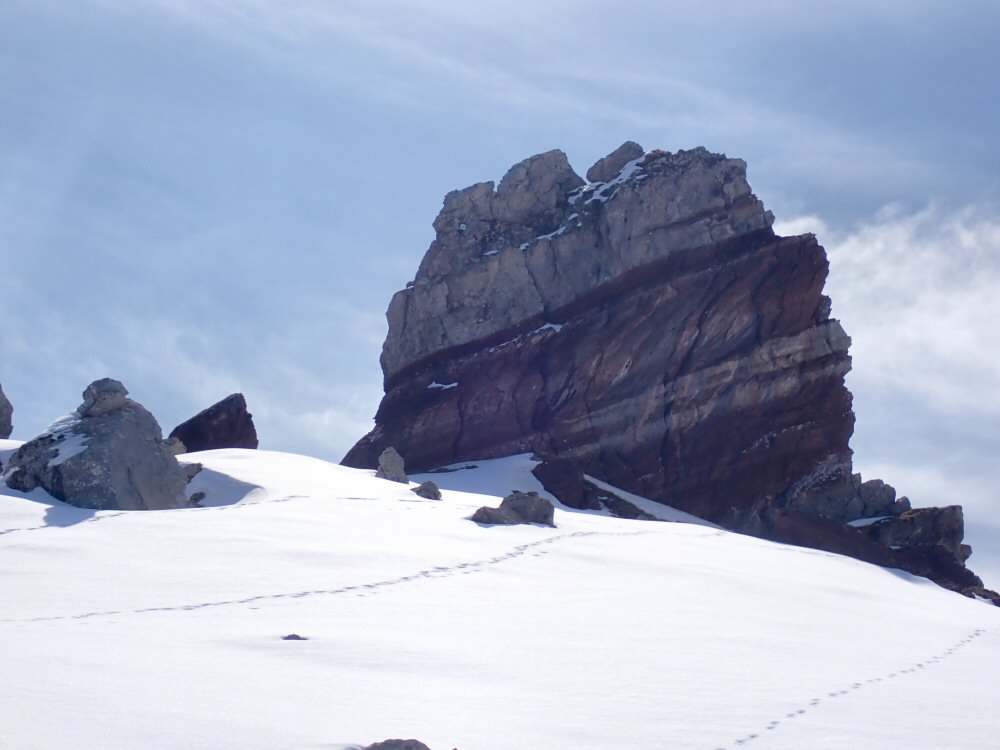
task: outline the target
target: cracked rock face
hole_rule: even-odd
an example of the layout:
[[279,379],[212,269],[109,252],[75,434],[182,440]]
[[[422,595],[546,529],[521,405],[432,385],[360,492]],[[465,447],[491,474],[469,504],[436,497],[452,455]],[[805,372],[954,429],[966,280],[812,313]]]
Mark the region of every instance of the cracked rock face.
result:
[[5,439],[9,438],[12,432],[12,421],[13,407],[0,386],[0,439]]
[[109,378],[93,382],[84,392],[84,401],[81,406],[52,425],[46,432],[21,446],[13,456],[3,475],[5,483],[13,489],[28,492],[40,486],[55,498],[79,507],[96,509],[145,510],[189,507],[184,494],[188,478],[163,440],[160,428],[155,419],[144,407],[127,397],[127,392],[120,382]]
[[[592,166],[585,181],[575,174],[561,151],[551,151],[516,164],[496,187],[488,182],[448,194],[434,225],[436,235],[411,284],[394,296],[387,311],[389,330],[381,356],[386,392],[376,416],[376,427],[345,456],[345,464],[373,469],[382,450],[392,444],[405,456],[411,473],[459,462],[531,452],[560,466],[563,487],[575,486],[565,467],[736,530],[821,544],[821,538],[880,560],[892,558],[889,547],[845,524],[874,514],[899,515],[910,508],[886,485],[853,476],[849,443],[855,420],[844,378],[850,368],[849,340],[822,293],[829,264],[815,236],[777,237],[771,229],[773,217],[750,190],[744,162],[704,150],[646,152],[630,141]],[[897,523],[882,537],[895,539],[915,526]]]

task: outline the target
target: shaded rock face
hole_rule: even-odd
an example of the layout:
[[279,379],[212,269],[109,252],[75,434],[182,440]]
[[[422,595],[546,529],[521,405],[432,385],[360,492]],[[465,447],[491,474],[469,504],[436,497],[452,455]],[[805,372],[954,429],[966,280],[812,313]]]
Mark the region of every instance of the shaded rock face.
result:
[[189,479],[162,439],[162,433],[155,419],[144,407],[127,397],[127,392],[120,382],[108,378],[93,382],[84,392],[84,401],[79,408],[55,423],[46,432],[21,446],[11,459],[3,475],[5,483],[13,489],[29,492],[39,486],[58,499],[79,507],[99,509],[144,510],[188,507],[184,492]]
[[0,386],[0,439],[5,439],[9,438],[12,432],[12,420],[13,408],[3,391],[2,386]]
[[[513,167],[496,188],[487,182],[448,195],[434,225],[436,235],[411,284],[394,296],[387,311],[389,330],[381,356],[386,392],[376,416],[376,427],[345,456],[345,464],[371,468],[386,445],[397,446],[415,473],[462,461],[500,457],[526,452],[733,529],[815,546],[843,530],[842,548],[890,547],[844,524],[855,519],[904,513],[910,504],[881,482],[863,482],[853,474],[849,444],[854,424],[851,396],[843,380],[850,368],[849,337],[831,315],[831,300],[822,294],[828,268],[825,252],[813,235],[779,238],[771,229],[773,217],[750,190],[743,161],[697,149],[669,154],[626,143],[578,178],[559,150],[533,157]],[[597,498],[566,479],[569,496],[550,488],[565,503],[589,508]],[[801,519],[823,519],[809,531]]]
[[240,392],[230,395],[174,428],[168,436],[180,441],[187,452],[191,452],[227,448],[236,448],[257,449],[258,439],[252,416],[248,411],[245,397]]

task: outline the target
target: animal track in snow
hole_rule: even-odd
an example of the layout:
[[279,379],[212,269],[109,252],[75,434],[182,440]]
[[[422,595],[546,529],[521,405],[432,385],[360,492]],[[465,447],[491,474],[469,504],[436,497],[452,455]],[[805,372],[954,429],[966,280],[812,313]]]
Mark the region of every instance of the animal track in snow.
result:
[[349,585],[336,588],[259,595],[237,599],[213,601],[182,605],[140,608],[128,610],[109,610],[67,615],[44,616],[29,618],[12,618],[0,619],[0,623],[21,623],[75,620],[131,614],[142,614],[158,612],[183,612],[216,607],[253,604],[260,602],[309,597],[345,594],[365,595],[377,592],[382,589],[424,579],[445,577],[450,575],[474,573],[519,557],[525,556],[539,548],[569,539],[596,536],[633,536],[648,533],[643,531],[620,532],[580,531],[550,537],[516,546],[512,550],[489,558],[430,568],[411,574],[373,582]]
[[[930,664],[935,664],[952,655],[960,648],[969,644],[987,632],[985,629],[976,629],[956,644],[936,655],[903,669],[884,675],[852,683],[848,688],[832,691],[827,694],[826,700],[832,700],[858,690],[869,684],[873,684],[905,674],[911,674],[926,668]],[[794,710],[784,715],[784,719],[788,720],[800,717],[821,704],[825,698],[813,697],[805,707]],[[729,750],[733,747],[741,747],[760,738],[760,733],[751,733],[742,737],[732,740],[729,746],[722,745],[716,746],[714,750]],[[773,720],[765,726],[764,731],[774,731],[781,724],[781,720]]]

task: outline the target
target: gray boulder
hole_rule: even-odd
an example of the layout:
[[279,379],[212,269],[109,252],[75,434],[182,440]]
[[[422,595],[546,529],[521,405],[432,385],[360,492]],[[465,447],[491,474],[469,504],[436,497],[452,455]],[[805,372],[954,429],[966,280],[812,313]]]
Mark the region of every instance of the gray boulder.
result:
[[442,496],[440,490],[434,482],[429,480],[424,482],[417,487],[410,490],[420,497],[433,500],[441,500]]
[[376,472],[376,477],[399,483],[408,484],[409,480],[405,472],[404,460],[396,450],[390,446],[383,451],[378,460],[378,468]]
[[381,742],[377,742],[367,746],[361,750],[431,750],[428,746],[418,740],[412,739],[388,739]]
[[505,497],[498,508],[482,507],[475,512],[471,520],[477,523],[496,525],[539,524],[550,526],[554,526],[554,508],[551,502],[539,496],[537,492],[526,492],[516,491]]
[[79,507],[98,509],[145,510],[189,507],[184,493],[188,477],[164,441],[157,421],[144,407],[127,397],[127,391],[120,382],[110,379],[94,381],[84,392],[84,401],[78,409],[59,420],[42,434],[21,446],[11,459],[2,478],[11,489],[29,492],[39,486],[58,499]]
[[0,386],[0,439],[5,439],[9,438],[12,432],[12,419],[13,407]]

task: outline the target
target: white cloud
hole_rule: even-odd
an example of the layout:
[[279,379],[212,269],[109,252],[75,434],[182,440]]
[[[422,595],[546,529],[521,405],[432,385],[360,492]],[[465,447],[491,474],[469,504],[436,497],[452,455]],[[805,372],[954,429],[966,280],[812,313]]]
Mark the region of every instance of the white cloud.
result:
[[827,290],[834,301],[834,314],[842,320],[853,341],[854,371],[851,381],[864,386],[909,393],[932,409],[946,413],[965,411],[978,415],[1000,416],[1000,293],[1000,217],[972,208],[949,211],[933,206],[911,214],[890,205],[866,223],[840,233],[813,219],[798,219],[783,226],[797,228],[813,225],[829,254],[831,269]]

